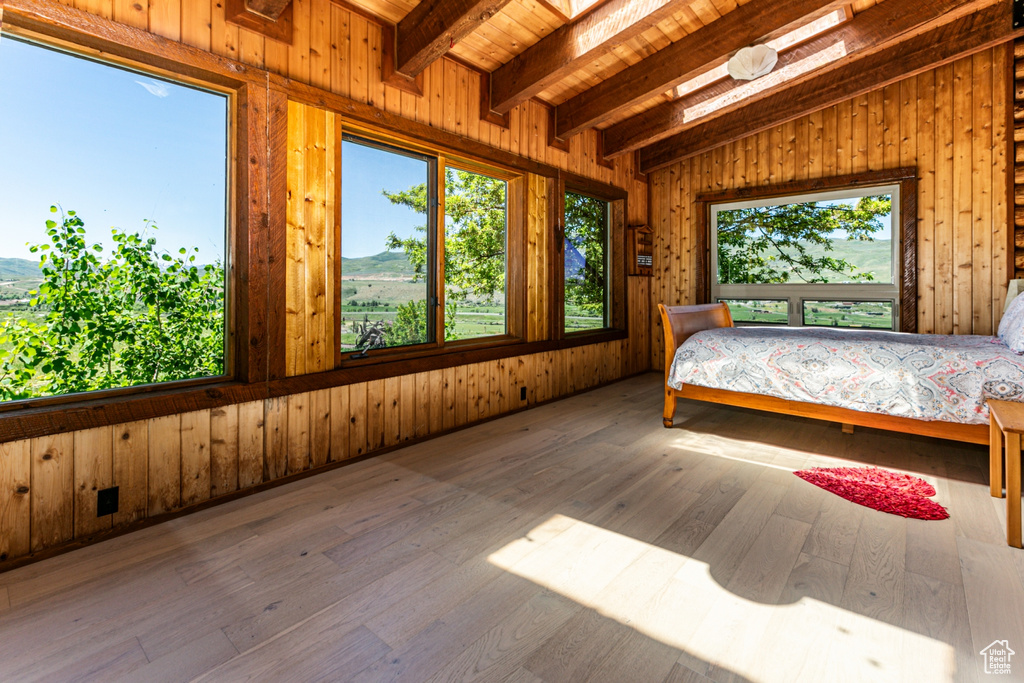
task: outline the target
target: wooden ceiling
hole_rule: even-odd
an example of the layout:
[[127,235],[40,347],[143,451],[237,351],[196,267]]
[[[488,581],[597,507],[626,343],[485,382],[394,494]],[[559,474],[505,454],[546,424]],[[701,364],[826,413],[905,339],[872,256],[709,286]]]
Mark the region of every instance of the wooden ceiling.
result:
[[[639,150],[642,170],[648,171],[861,93],[1019,36],[1013,27],[1009,0],[846,0],[334,0],[391,26],[395,42],[391,67],[397,76],[410,82],[434,60],[447,55],[484,73],[491,98],[481,106],[492,117],[499,117],[521,102],[535,97],[553,108],[553,144],[589,127],[603,131],[604,151],[609,158]],[[780,51],[778,65],[770,75],[748,82],[706,75],[744,46],[780,38],[816,19],[839,12],[846,20]],[[262,14],[278,12],[283,0],[249,0],[250,9],[259,3]],[[686,93],[677,98],[675,88],[685,83]]]

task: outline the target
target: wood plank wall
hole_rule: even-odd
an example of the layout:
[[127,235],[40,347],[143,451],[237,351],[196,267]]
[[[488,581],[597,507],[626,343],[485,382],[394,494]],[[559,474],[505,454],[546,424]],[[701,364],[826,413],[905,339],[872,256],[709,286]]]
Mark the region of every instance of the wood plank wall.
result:
[[[651,225],[655,232],[652,305],[694,303],[696,286],[692,279],[697,259],[693,198],[703,192],[909,166],[918,168],[918,332],[948,334],[994,334],[1000,317],[1011,265],[1008,193],[1010,108],[1008,81],[1012,73],[1012,47],[1008,44],[961,60],[751,136],[651,174]],[[652,317],[652,360],[660,368],[664,357],[660,319]]]
[[286,375],[293,376],[328,370],[334,367],[334,350],[335,244],[338,222],[335,182],[338,141],[335,137],[338,124],[336,115],[328,111],[290,101],[288,107],[287,227],[286,320]]
[[1014,43],[1013,92],[1014,101],[1013,112],[1014,165],[1013,170],[1014,224],[1014,278],[1024,278],[1024,38]]
[[[74,543],[88,542],[95,536],[296,473],[352,458],[601,384],[650,368],[650,278],[628,278],[629,339],[454,367],[231,406],[0,445],[0,571],[16,558]],[[433,63],[424,74],[425,94],[421,99],[382,84],[380,74],[381,28],[325,0],[294,0],[295,40],[291,48],[225,22],[223,4],[217,0],[68,0],[78,8],[369,103],[390,111],[629,191],[627,222],[647,223],[647,185],[635,177],[632,158],[620,159],[611,170],[596,162],[597,139],[593,131],[571,138],[568,153],[546,146],[548,110],[535,101],[513,109],[508,130],[478,119],[479,75],[447,59]],[[333,365],[332,238],[336,209],[327,202],[306,202],[296,195],[288,205],[288,245],[296,259],[289,263],[287,300],[288,374],[314,373]],[[301,168],[304,186],[329,187],[334,181],[327,159],[337,138],[325,115],[290,109],[289,151]],[[538,279],[547,267],[547,211],[552,183],[533,175],[528,177],[530,210],[529,267]],[[529,341],[548,338],[545,292],[531,292]],[[95,517],[96,489],[118,486],[121,510],[113,516]],[[527,400],[520,401],[520,388],[527,388]]]

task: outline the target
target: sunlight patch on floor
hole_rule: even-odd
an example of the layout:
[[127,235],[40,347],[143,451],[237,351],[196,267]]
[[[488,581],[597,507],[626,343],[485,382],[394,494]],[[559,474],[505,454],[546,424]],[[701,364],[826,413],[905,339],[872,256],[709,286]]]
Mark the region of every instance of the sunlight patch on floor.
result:
[[847,461],[807,451],[803,451],[757,442],[704,433],[693,432],[684,434],[671,442],[673,447],[682,450],[740,461],[760,466],[772,467],[792,472],[803,468],[808,465],[808,460],[812,458],[846,463]]
[[797,603],[777,605],[747,600],[720,586],[707,564],[563,515],[556,515],[488,557],[491,564],[554,591],[617,622],[681,651],[680,662],[692,669],[715,677],[716,672],[732,672],[761,683],[832,680],[926,680],[935,682],[955,680],[954,650],[948,644],[814,599],[802,598]]

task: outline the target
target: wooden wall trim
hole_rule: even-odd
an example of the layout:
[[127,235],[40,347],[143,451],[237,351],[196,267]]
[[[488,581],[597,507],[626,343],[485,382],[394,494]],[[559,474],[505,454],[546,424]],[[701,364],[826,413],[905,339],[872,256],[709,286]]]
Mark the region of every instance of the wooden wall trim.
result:
[[885,170],[793,181],[776,184],[737,187],[722,191],[698,194],[694,199],[697,248],[695,278],[697,304],[710,303],[710,207],[714,204],[758,198],[782,197],[843,188],[898,184],[900,188],[900,237],[901,241],[900,320],[901,331],[917,332],[917,291],[918,287],[917,248],[917,168],[903,167]]
[[286,92],[276,88],[270,88],[268,100],[268,187],[267,191],[268,271],[266,296],[268,311],[268,380],[276,380],[286,376],[286,346],[287,334],[286,311],[287,265],[287,136],[288,96]]
[[99,56],[116,61],[127,60],[166,71],[180,77],[191,78],[235,89],[246,82],[266,83],[266,72],[185,44],[167,39],[144,30],[102,18],[62,4],[40,0],[2,0],[5,30],[11,27],[40,34],[52,39],[97,52]]
[[240,125],[237,134],[237,188],[235,192],[236,217],[232,224],[234,235],[234,257],[231,261],[231,280],[235,285],[230,293],[235,304],[229,315],[236,331],[234,342],[235,352],[233,366],[238,380],[248,382],[265,381],[267,377],[268,337],[267,301],[269,253],[268,232],[267,181],[265,171],[269,147],[267,136],[268,91],[265,85],[249,84],[240,90],[237,101]]

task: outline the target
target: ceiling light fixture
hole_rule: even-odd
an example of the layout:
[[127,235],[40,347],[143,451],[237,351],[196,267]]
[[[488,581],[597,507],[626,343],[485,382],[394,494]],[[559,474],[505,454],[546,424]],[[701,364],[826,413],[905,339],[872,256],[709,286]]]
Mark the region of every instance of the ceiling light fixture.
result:
[[756,45],[741,49],[728,60],[728,72],[735,80],[753,80],[769,73],[776,65],[778,58],[778,54],[776,50],[766,45]]

